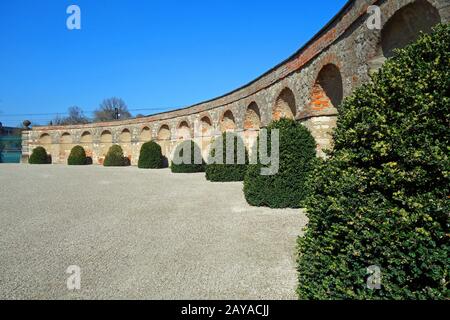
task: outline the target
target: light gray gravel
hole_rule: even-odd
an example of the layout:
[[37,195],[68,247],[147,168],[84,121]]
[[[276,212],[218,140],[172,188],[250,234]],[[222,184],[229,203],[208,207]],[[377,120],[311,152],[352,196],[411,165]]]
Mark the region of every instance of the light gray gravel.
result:
[[[59,165],[40,166],[0,164],[0,299],[295,299],[296,276],[295,261],[296,239],[308,220],[300,210],[274,210],[250,207],[243,198],[242,183],[211,183],[206,181],[203,174],[171,174],[169,170],[140,170],[134,167],[122,168],[106,168],[98,166],[74,167]],[[81,269],[81,291],[68,291],[66,284],[68,276],[65,272],[69,265],[78,265]]]

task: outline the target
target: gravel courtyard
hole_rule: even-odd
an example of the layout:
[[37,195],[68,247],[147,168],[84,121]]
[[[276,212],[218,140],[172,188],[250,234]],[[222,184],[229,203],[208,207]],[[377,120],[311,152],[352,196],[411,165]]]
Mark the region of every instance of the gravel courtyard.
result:
[[[171,174],[169,170],[140,170],[134,167],[120,168],[106,168],[98,166],[74,167],[59,165],[39,166],[0,164],[0,299],[295,299],[296,276],[295,263],[296,239],[308,220],[300,210],[276,210],[253,208],[246,204],[242,191],[242,183],[211,183],[206,181],[203,174]],[[71,264],[81,267],[81,290],[69,291],[65,283],[70,275],[65,271]]]

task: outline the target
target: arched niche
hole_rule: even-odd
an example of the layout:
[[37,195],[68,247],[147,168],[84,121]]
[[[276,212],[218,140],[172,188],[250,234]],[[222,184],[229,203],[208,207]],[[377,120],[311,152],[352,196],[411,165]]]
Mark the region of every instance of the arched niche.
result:
[[289,87],[284,88],[276,99],[272,114],[272,119],[276,121],[282,118],[295,119],[296,113],[296,103],[294,94]]

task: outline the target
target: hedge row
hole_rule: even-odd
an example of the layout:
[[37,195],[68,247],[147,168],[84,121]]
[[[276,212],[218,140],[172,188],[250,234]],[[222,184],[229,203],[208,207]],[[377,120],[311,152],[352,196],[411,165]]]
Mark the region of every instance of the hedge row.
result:
[[[449,239],[450,181],[449,145],[450,139],[450,25],[436,27],[432,35],[422,35],[417,42],[397,52],[396,56],[387,62],[369,84],[363,86],[345,100],[339,110],[340,115],[334,137],[335,147],[329,160],[320,164],[310,180],[312,195],[306,200],[309,222],[305,237],[299,239],[299,298],[305,299],[448,299],[450,243]],[[368,286],[378,275],[368,273],[368,269],[381,271],[380,290],[373,289],[378,281]]]
[[70,154],[68,158],[68,165],[85,165],[90,164],[84,148],[80,146],[76,146],[74,147],[73,147]]
[[153,141],[150,141],[143,144],[141,148],[138,163],[138,167],[144,169],[156,169],[164,167],[164,157],[163,157],[160,145]]
[[[184,141],[178,144],[176,148],[174,153],[174,157],[178,161],[172,161],[171,166],[171,171],[174,173],[188,173],[205,172],[205,163],[202,157],[201,151],[197,144],[193,141],[189,140],[188,141]],[[186,154],[187,151],[190,154]]]
[[116,166],[129,166],[130,162],[128,158],[124,156],[123,150],[121,146],[118,145],[114,145],[110,147],[104,160],[103,165],[107,167]]
[[[313,169],[316,157],[316,144],[314,139],[308,129],[304,126],[293,120],[285,119],[281,119],[269,125],[267,129],[267,146],[270,155],[271,145],[271,136],[273,129],[278,130],[279,134],[279,165],[278,172],[268,175],[263,175],[261,170],[264,166],[260,164],[250,166],[245,176],[244,183],[244,193],[248,203],[255,206],[268,206],[274,208],[298,208],[308,194],[305,184],[307,178]],[[258,151],[260,142],[258,138]]]
[[34,149],[33,150],[31,155],[29,159],[29,164],[51,164],[51,156],[47,154],[46,148],[39,146]]
[[[214,182],[222,182],[243,181],[249,161],[248,157],[248,153],[241,138],[236,134],[229,132],[221,134],[223,136],[218,137],[212,144],[209,158],[207,162],[206,171],[206,180]],[[238,150],[241,150],[245,158],[244,161],[239,161],[238,156]],[[227,161],[227,153],[230,154],[232,158],[229,164]],[[217,152],[221,152],[221,156],[217,153]],[[227,138],[229,142],[227,147]]]

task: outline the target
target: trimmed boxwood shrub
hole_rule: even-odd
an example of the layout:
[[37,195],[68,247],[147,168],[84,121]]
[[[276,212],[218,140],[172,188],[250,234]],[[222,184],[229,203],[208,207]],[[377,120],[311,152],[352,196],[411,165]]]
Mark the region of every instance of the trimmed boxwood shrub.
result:
[[114,146],[111,146],[104,160],[103,166],[124,166],[127,164],[126,159],[124,156],[123,150],[121,146],[117,145],[112,145]]
[[164,167],[164,157],[163,157],[160,145],[153,141],[150,141],[143,144],[140,151],[140,155],[138,163],[138,168],[149,169],[156,169]]
[[[189,149],[191,150],[190,159],[189,163],[174,164],[176,163],[172,162],[171,165],[171,171],[174,173],[188,173],[205,172],[205,164],[201,154],[201,151],[198,145],[192,140],[187,140],[189,141],[184,141],[177,145],[176,150],[175,148],[174,156],[179,158],[182,162],[183,156],[184,151]],[[201,163],[197,164],[195,162],[196,157],[201,160]]]
[[68,165],[84,165],[88,164],[88,160],[84,149],[82,146],[74,146],[72,149],[70,154],[68,158]]
[[[248,154],[245,148],[245,164],[237,164],[238,160],[237,145],[241,145],[245,147],[241,138],[235,133],[227,132],[229,133],[224,133],[212,143],[212,147],[206,167],[206,179],[213,182],[224,182],[243,181],[248,164]],[[229,135],[229,139],[233,139],[234,149],[229,151],[233,153],[234,157],[233,164],[227,164],[226,161],[227,157],[226,156],[227,150],[226,145],[227,143],[226,136]],[[219,144],[222,144],[223,163],[212,163],[215,156],[216,149],[219,148]]]
[[270,150],[271,144],[271,132],[274,128],[279,130],[279,172],[273,175],[261,175],[261,171],[262,165],[250,165],[245,177],[244,184],[244,193],[247,201],[250,205],[259,206],[267,206],[273,208],[298,208],[308,193],[305,186],[306,181],[314,166],[316,159],[316,142],[307,128],[294,120],[286,119],[281,119],[271,123],[267,128],[267,136],[268,150]]
[[[450,181],[449,143],[450,139],[449,117],[450,113],[450,25],[443,25],[435,28],[431,35],[423,35],[414,43],[399,51],[393,59],[387,61],[370,83],[360,88],[342,104],[335,136],[335,148],[327,161],[318,166],[310,183],[314,194],[306,200],[309,222],[305,237],[299,239],[300,254],[298,263],[299,279],[298,295],[303,299],[448,299],[450,245],[449,241]],[[379,266],[381,273],[381,288],[375,291],[367,287],[369,266]]]
[[39,146],[34,149],[33,150],[31,155],[29,159],[29,164],[50,164],[51,162],[50,157],[47,153],[46,149],[43,147]]

